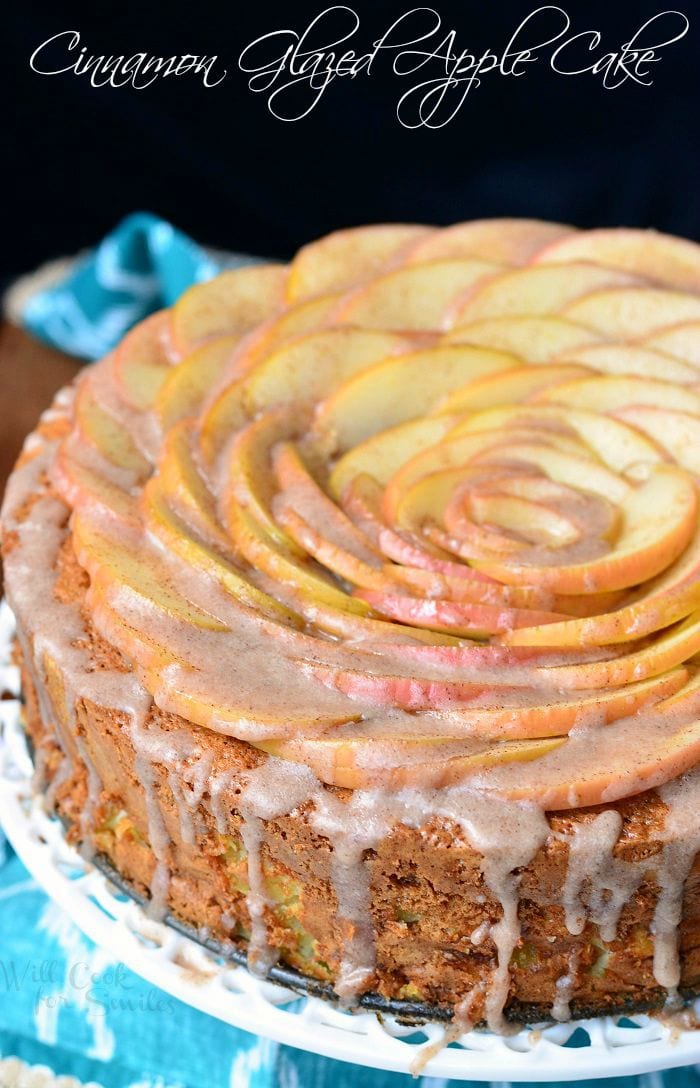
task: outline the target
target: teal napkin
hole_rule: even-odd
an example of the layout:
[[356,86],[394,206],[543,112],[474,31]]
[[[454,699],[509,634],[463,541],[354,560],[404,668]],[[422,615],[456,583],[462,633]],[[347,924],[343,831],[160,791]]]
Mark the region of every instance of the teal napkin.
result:
[[[79,258],[66,280],[30,296],[21,317],[27,329],[41,340],[68,353],[87,359],[99,358],[113,348],[131,326],[156,310],[171,305],[190,285],[213,277],[227,261],[215,258],[170,224],[149,213],[139,212],[124,219],[93,251]],[[233,259],[233,263],[246,263],[246,258]]]
[[[359,1081],[376,1088],[445,1088],[445,1080],[366,1070],[275,1044],[226,1025],[184,1005],[123,968],[81,934],[71,922],[37,887],[10,848],[0,858],[0,1057],[12,1056],[112,1088],[355,1088]],[[109,351],[133,324],[157,309],[171,304],[189,285],[211,277],[222,267],[250,262],[251,258],[211,255],[169,224],[146,212],[129,216],[89,254],[82,256],[64,281],[31,296],[22,313],[27,329],[49,344],[85,359],[97,358]],[[700,1073],[693,1067],[664,1074],[581,1083],[584,1088],[700,1088]]]

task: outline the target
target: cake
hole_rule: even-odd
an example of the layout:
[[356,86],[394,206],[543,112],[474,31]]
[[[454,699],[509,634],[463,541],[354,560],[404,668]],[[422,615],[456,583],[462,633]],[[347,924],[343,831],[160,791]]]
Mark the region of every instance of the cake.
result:
[[103,860],[159,916],[187,924],[231,951],[245,950],[252,972],[284,964],[351,1008],[369,995],[503,1033],[517,1023],[678,1006],[700,992],[700,538],[697,479],[700,469],[700,246],[652,231],[585,230],[530,220],[484,220],[443,229],[386,224],[338,232],[303,247],[292,261],[225,272],[134,327],[115,350],[62,391],[29,438],[8,485],[2,515],[5,589],[17,622],[17,654],[38,786],[82,850]]

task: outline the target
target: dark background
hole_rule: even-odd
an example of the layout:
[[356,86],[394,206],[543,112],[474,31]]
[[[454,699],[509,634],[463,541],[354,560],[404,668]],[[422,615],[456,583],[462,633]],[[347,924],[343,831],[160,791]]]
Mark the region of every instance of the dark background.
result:
[[[269,115],[263,95],[252,95],[236,62],[243,46],[263,33],[288,25],[301,31],[327,2],[274,4],[261,0],[215,5],[206,0],[70,4],[14,1],[3,12],[5,74],[12,72],[5,115],[4,173],[16,194],[7,208],[0,271],[3,280],[96,241],[128,212],[145,208],[168,218],[202,242],[284,258],[306,239],[345,225],[382,220],[412,220],[441,223],[482,216],[527,215],[573,222],[581,226],[616,224],[652,226],[700,239],[700,141],[698,136],[700,11],[696,0],[676,0],[692,23],[687,38],[663,51],[650,89],[633,84],[609,91],[591,74],[569,79],[553,74],[544,59],[519,80],[488,76],[449,125],[437,131],[402,129],[395,117],[396,101],[409,84],[393,75],[386,60],[371,79],[337,80],[308,119],[285,125]],[[221,85],[207,91],[194,76],[158,81],[146,90],[93,88],[84,76],[39,77],[29,67],[29,55],[46,37],[75,28],[92,54],[219,54],[229,74]],[[461,48],[499,51],[519,22],[539,5],[536,0],[519,2],[424,0],[441,13],[445,31],[455,27]],[[577,30],[600,29],[605,49],[617,49],[645,19],[665,9],[663,2],[559,0]],[[414,1],[347,0],[363,21],[354,47],[370,43],[399,15],[416,5]]]

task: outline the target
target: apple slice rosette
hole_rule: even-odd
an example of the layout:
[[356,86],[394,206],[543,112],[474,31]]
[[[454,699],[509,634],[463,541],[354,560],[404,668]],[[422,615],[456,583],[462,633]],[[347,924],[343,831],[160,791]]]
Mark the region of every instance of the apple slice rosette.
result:
[[58,445],[50,476],[70,510],[73,549],[89,580],[88,601],[95,628],[126,658],[162,709],[310,767],[323,782],[353,789],[451,786],[460,783],[557,808],[594,804],[657,786],[695,765],[700,757],[700,536],[697,483],[700,461],[699,249],[686,242],[627,232],[579,232],[531,221],[495,220],[440,230],[400,226],[345,231],[304,248],[291,264],[242,269],[191,289],[173,308],[138,325],[114,354],[80,376],[71,427]]

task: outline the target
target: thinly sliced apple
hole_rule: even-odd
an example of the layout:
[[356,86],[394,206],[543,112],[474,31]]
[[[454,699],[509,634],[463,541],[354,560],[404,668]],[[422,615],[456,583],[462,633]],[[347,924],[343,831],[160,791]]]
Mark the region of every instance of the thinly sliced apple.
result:
[[147,483],[142,495],[142,503],[146,518],[146,528],[172,552],[180,556],[186,563],[212,577],[239,603],[276,622],[300,628],[305,624],[302,618],[250,582],[238,568],[203,541],[194,536],[190,528],[177,516],[169,505],[160,481],[155,477]]
[[687,412],[649,405],[635,405],[617,410],[616,416],[652,438],[677,464],[700,477],[700,418]]
[[579,348],[562,354],[557,361],[560,364],[580,365],[611,375],[625,375],[691,384],[700,381],[700,371],[694,366],[663,352],[628,344],[603,344]]
[[297,558],[271,538],[265,528],[231,495],[226,504],[226,511],[228,527],[240,553],[251,566],[291,588],[293,597],[299,598],[299,611],[304,612],[304,604],[319,604],[335,610],[365,616],[372,615],[372,610],[366,603],[345,594],[317,564]]
[[478,456],[487,451],[494,451],[507,461],[513,442],[519,442],[534,447],[538,444],[544,457],[562,447],[567,449],[567,438],[552,431],[548,432],[514,427],[509,433],[499,429],[481,430],[463,434],[451,433],[443,440],[431,447],[418,453],[399,468],[387,484],[382,501],[382,512],[388,524],[393,525],[397,523],[399,505],[410,487],[418,481],[434,473],[453,468],[463,473],[466,466]]
[[99,508],[101,516],[112,517],[117,521],[136,523],[138,516],[136,500],[132,494],[98,472],[89,464],[85,464],[76,456],[72,455],[71,445],[64,441],[57,451],[51,470],[51,478],[60,495],[71,508],[78,509],[82,507]]
[[325,493],[311,473],[295,445],[289,442],[280,442],[273,452],[274,471],[280,491],[276,501],[287,499],[287,504],[325,535],[330,543],[351,551],[366,563],[381,565],[380,553],[373,546],[370,540]]
[[501,270],[503,266],[498,263],[473,259],[455,259],[412,265],[392,270],[349,293],[339,304],[334,316],[335,321],[367,328],[400,330],[440,330],[452,302],[466,289]]
[[245,381],[246,403],[250,413],[278,404],[299,403],[315,403],[326,397],[351,377],[372,366],[384,358],[406,350],[408,345],[404,338],[381,331],[354,329],[332,329],[303,336],[279,348],[258,365]]
[[[275,445],[296,435],[299,423],[296,413],[289,408],[282,406],[263,413],[239,432],[232,442],[227,454],[226,493],[239,504],[264,528],[265,532],[280,548],[299,556],[304,554],[289,535],[280,528],[272,514],[271,507],[272,499],[278,488],[272,465],[272,450]],[[226,506],[227,499],[225,495],[222,506]]]
[[[492,767],[478,778],[480,789],[493,789],[496,795],[519,801],[531,801],[549,810],[610,804],[619,799],[658,787],[693,769],[700,760],[700,722],[680,723],[674,715],[661,716],[657,725],[655,709],[651,709],[637,726],[638,734],[632,732],[629,724],[634,718],[612,723],[600,733],[588,758],[582,750],[584,744],[590,744],[589,736],[585,731],[579,740],[571,737],[559,751],[555,750],[538,769],[539,774],[528,780],[521,774],[509,773],[509,766]],[[649,718],[655,728],[649,729]]]
[[645,347],[669,354],[700,368],[700,321],[691,321],[659,330],[645,337],[642,342]]
[[595,290],[644,283],[638,279],[625,273],[585,263],[573,263],[565,265],[536,266],[506,271],[475,287],[456,303],[449,316],[449,324],[456,326],[487,319],[509,316],[535,316],[555,313],[568,303]]
[[432,410],[434,414],[441,413],[462,414],[481,411],[495,406],[516,404],[526,400],[542,390],[592,375],[591,368],[574,364],[552,364],[545,366],[523,366],[477,379],[440,401]]
[[126,403],[140,412],[152,408],[159,389],[170,373],[171,367],[165,344],[165,334],[169,321],[168,312],[159,312],[147,318],[128,332],[115,351],[112,366],[118,388]]
[[571,320],[588,326],[610,339],[638,339],[667,326],[700,318],[700,297],[673,291],[648,287],[620,287],[593,292],[564,306],[560,313]]
[[538,704],[488,707],[476,706],[437,715],[441,726],[445,731],[461,736],[460,725],[464,728],[464,734],[492,739],[530,739],[567,734],[574,728],[605,725],[636,713],[646,707],[650,707],[682,690],[687,678],[687,669],[679,667],[653,678],[619,688],[586,694],[577,699]]
[[[387,671],[375,671],[370,660],[367,670],[340,668],[312,661],[300,661],[299,666],[304,672],[318,680],[327,688],[341,692],[352,699],[374,707],[384,706],[395,707],[410,711],[433,710],[449,710],[461,704],[472,704],[475,699],[487,697],[492,689],[488,682],[483,681],[426,678],[391,673],[391,664],[376,666],[380,670],[386,667]],[[414,743],[431,743],[431,736],[417,735]],[[451,739],[453,743],[459,735],[458,725]],[[465,727],[462,732],[463,737],[471,735]],[[451,722],[446,732],[453,730]]]
[[577,452],[575,447],[564,443],[567,433],[590,450],[605,466],[618,473],[624,473],[644,463],[654,464],[662,462],[663,458],[656,444],[650,441],[636,429],[610,416],[563,406],[538,404],[487,409],[458,424],[448,436],[449,439],[482,431],[501,430],[511,428],[535,430],[542,427],[541,438],[554,444],[559,448]]
[[695,612],[680,624],[672,628],[651,644],[630,654],[588,664],[562,665],[551,667],[536,666],[533,671],[542,682],[563,690],[580,690],[602,688],[621,687],[632,682],[639,682],[666,672],[689,660],[700,651],[700,613]]
[[214,545],[226,554],[231,552],[231,541],[219,522],[215,499],[199,469],[193,454],[193,427],[191,421],[183,420],[172,428],[165,437],[158,469],[158,478],[175,509],[185,516],[198,530],[205,540]]
[[240,376],[248,372],[274,350],[290,340],[322,329],[327,326],[329,317],[336,307],[342,294],[334,293],[302,301],[290,307],[260,326],[246,337],[246,342],[242,345],[237,362],[236,375]]
[[672,625],[700,608],[700,582],[679,586],[666,592],[645,594],[641,600],[615,611],[555,624],[509,632],[501,638],[504,644],[516,646],[576,647],[614,645],[638,640]]
[[248,424],[250,417],[247,407],[246,398],[245,377],[234,379],[219,391],[200,413],[197,424],[198,445],[204,463],[211,468],[215,466],[220,456],[234,434]]
[[318,691],[319,698],[310,705],[308,697],[308,679],[292,670],[286,670],[281,683],[279,665],[274,655],[261,654],[254,673],[254,683],[248,679],[224,698],[214,693],[207,684],[208,677],[184,666],[173,665],[166,673],[148,671],[144,681],[160,707],[198,725],[222,734],[242,738],[260,746],[262,737],[292,737],[300,733],[307,734],[309,744],[314,734],[356,721],[360,717],[350,701],[331,691]]
[[136,480],[143,480],[150,474],[151,466],[138,448],[124,425],[102,407],[94,395],[88,373],[79,384],[75,405],[75,426],[80,438],[94,448],[108,463],[133,475]]
[[526,264],[534,255],[559,238],[569,236],[573,228],[558,224],[533,219],[503,218],[492,218],[459,223],[433,233],[420,240],[411,247],[405,259],[406,263],[421,263],[429,260],[470,257],[516,265]]
[[200,608],[173,588],[166,568],[159,564],[154,554],[147,554],[142,550],[137,551],[127,545],[124,540],[114,540],[95,527],[83,512],[75,514],[72,523],[74,545],[79,562],[88,571],[95,586],[119,594],[125,586],[142,604],[162,612],[167,616],[205,630],[216,631],[228,631],[228,626],[216,617]]
[[368,474],[381,484],[385,484],[403,464],[417,453],[440,441],[455,424],[455,418],[447,415],[433,419],[419,419],[387,429],[359,444],[338,459],[329,476],[328,487],[331,494],[337,499],[341,497],[349,483],[357,476]]
[[239,340],[235,335],[213,339],[196,349],[178,365],[171,368],[155,399],[155,410],[163,430],[167,430],[182,419],[195,415],[233,357]]
[[595,264],[627,271],[679,290],[700,291],[700,246],[681,238],[648,230],[620,229],[599,229],[576,233],[554,241],[539,252],[534,259],[535,264],[566,263],[573,261],[589,261]]
[[225,335],[242,336],[281,309],[289,269],[286,265],[267,264],[225,271],[212,280],[193,286],[181,296],[171,311],[171,334],[173,345],[182,358],[206,340]]
[[356,595],[369,604],[376,613],[385,617],[408,625],[442,631],[459,636],[481,638],[506,632],[515,628],[560,621],[564,618],[561,613],[514,608],[501,605],[477,604],[402,596],[386,592],[362,589],[356,591]]
[[405,252],[418,240],[434,233],[427,227],[403,224],[383,224],[337,231],[301,248],[292,262],[285,295],[290,303],[311,297],[347,289],[357,283],[374,276],[399,261]]
[[471,347],[452,346],[419,351],[389,359],[364,371],[342,385],[318,410],[314,425],[314,431],[327,435],[334,450],[341,454],[380,432],[423,415],[434,404],[455,389],[481,377],[517,367],[518,361],[514,356]]
[[655,406],[700,415],[700,394],[666,381],[628,376],[607,375],[579,379],[543,389],[533,395],[531,399],[536,402],[566,405],[579,409],[595,412],[615,412],[630,406]]
[[[661,465],[656,467],[648,480],[620,501],[622,527],[613,549],[608,553],[587,563],[556,566],[528,565],[515,562],[500,563],[487,560],[474,560],[474,566],[490,576],[509,584],[535,584],[562,594],[585,594],[631,587],[652,578],[668,567],[683,551],[695,531],[697,515],[697,494],[692,478],[683,470]],[[580,486],[594,490],[589,475],[581,480]]]
[[382,744],[376,760],[372,760],[367,736],[356,738],[323,738],[304,740],[264,742],[258,746],[273,755],[307,764],[321,780],[329,784],[348,789],[378,788],[396,790],[409,787],[442,788],[464,781],[490,767],[510,763],[528,762],[543,757],[564,743],[565,737],[526,741],[506,741],[487,747],[475,754],[455,757],[443,761],[434,759],[435,753],[426,752],[428,762],[393,766],[386,761],[393,742]]
[[517,698],[510,704],[489,706],[483,703],[490,696],[499,701],[516,689],[501,685],[494,687],[490,679],[473,680],[397,675],[387,671],[340,669],[317,663],[303,662],[301,668],[315,677],[327,687],[338,691],[357,701],[374,706],[396,706],[408,711],[433,711],[424,727],[411,738],[411,743],[417,747],[432,743],[432,727],[454,742],[470,738],[497,740],[514,739],[535,739],[566,734],[574,727],[607,724],[680,693],[681,698],[688,674],[687,669],[680,667],[652,679],[608,691],[597,691],[577,698],[537,703],[538,693],[532,693],[532,703]]
[[558,316],[549,315],[537,317],[508,317],[494,318],[455,327],[442,337],[442,342],[454,344],[468,344],[514,353],[531,364],[543,364],[555,359],[562,353],[578,347],[601,342],[603,338],[601,334],[582,325]]
[[355,475],[350,483],[343,491],[343,505],[351,519],[370,535],[379,549],[385,556],[406,567],[412,567],[461,579],[467,570],[473,575],[488,582],[493,582],[456,562],[444,552],[434,547],[427,541],[409,532],[397,531],[385,522],[381,507],[383,495],[382,487],[367,473]]

